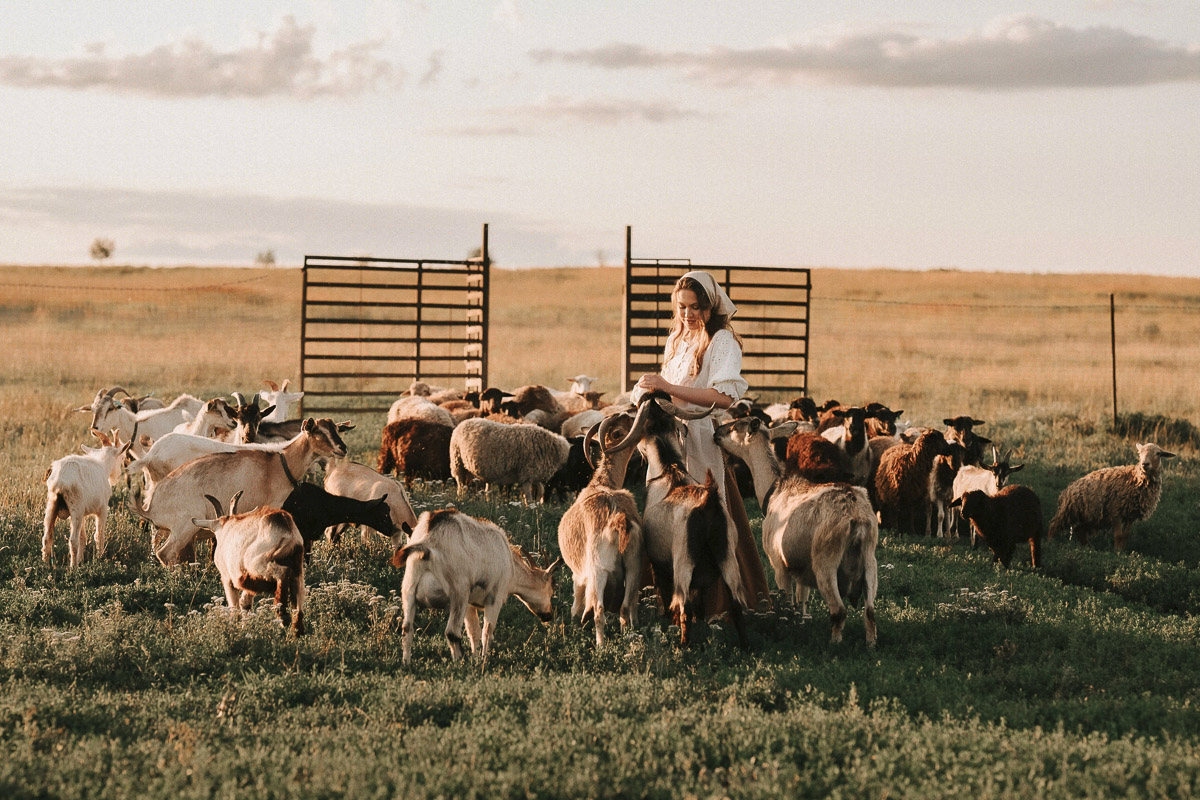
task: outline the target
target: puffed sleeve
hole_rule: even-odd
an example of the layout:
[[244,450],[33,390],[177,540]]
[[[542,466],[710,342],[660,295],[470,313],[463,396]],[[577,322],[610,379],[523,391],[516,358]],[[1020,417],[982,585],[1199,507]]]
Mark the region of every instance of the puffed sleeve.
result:
[[721,330],[714,335],[706,353],[709,363],[708,377],[710,387],[730,397],[736,402],[748,390],[748,383],[741,377],[742,351],[731,331]]

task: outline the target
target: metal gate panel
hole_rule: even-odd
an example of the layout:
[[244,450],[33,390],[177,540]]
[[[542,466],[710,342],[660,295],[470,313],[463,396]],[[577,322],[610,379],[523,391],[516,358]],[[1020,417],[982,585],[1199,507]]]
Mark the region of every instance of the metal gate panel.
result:
[[679,277],[690,270],[706,270],[721,283],[738,309],[733,325],[743,341],[742,374],[754,392],[808,394],[808,373],[811,271],[803,268],[692,264],[689,258],[633,258],[631,251],[631,229],[626,230],[625,329],[623,390],[631,389],[642,374],[658,372],[673,312],[670,292]]
[[303,413],[353,413],[385,411],[415,379],[481,391],[487,384],[488,307],[490,270],[485,224],[481,257],[459,261],[432,259],[387,259],[333,256],[306,256],[304,262],[301,318],[300,371]]

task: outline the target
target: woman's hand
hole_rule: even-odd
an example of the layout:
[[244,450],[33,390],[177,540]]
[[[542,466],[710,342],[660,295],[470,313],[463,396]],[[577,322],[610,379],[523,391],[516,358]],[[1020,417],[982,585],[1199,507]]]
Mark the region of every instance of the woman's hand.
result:
[[658,374],[644,374],[638,381],[637,387],[649,391],[662,391],[670,394],[675,387],[664,379]]

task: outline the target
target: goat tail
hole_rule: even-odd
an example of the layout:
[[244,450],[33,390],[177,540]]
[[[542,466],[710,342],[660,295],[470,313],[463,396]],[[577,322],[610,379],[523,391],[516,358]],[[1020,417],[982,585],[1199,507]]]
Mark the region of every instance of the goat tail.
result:
[[631,535],[631,523],[626,513],[618,512],[610,518],[609,527],[612,532],[615,536],[618,546],[618,551],[623,554],[627,551],[630,545]]
[[430,548],[423,544],[411,544],[400,549],[396,550],[391,560],[392,565],[398,569],[404,567],[409,559],[416,560],[429,559],[431,554]]

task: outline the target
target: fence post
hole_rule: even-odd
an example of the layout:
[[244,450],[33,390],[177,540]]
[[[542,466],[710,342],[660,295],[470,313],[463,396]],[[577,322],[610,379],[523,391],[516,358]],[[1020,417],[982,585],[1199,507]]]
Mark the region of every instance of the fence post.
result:
[[490,306],[490,264],[489,237],[489,224],[484,222],[482,230],[481,254],[483,273],[482,283],[483,289],[482,332],[481,377],[480,392],[488,388],[488,367],[489,341],[490,335],[489,328]]
[[[631,362],[631,321],[629,313],[629,307],[630,303],[628,297],[623,297],[622,309],[623,313],[622,369],[622,376],[621,380],[622,392],[630,392],[629,377]],[[628,294],[632,272],[631,237],[631,226],[627,225],[625,229],[625,271],[623,287],[623,295]]]
[[1113,409],[1113,425],[1115,431],[1117,429],[1118,421],[1117,392],[1116,342],[1115,331],[1115,295],[1110,292],[1110,325],[1111,345],[1112,367],[1112,387]]

